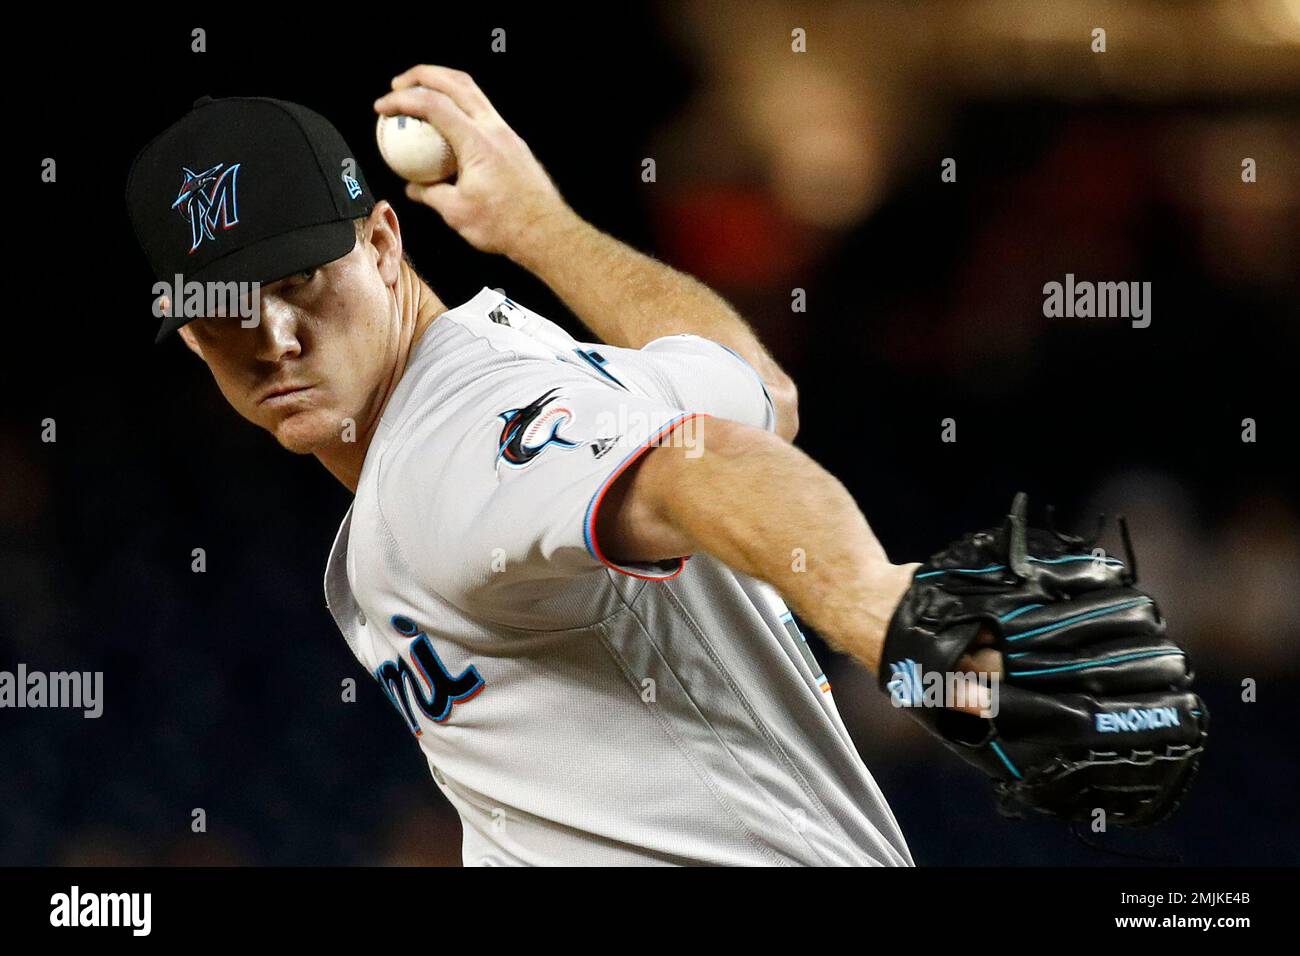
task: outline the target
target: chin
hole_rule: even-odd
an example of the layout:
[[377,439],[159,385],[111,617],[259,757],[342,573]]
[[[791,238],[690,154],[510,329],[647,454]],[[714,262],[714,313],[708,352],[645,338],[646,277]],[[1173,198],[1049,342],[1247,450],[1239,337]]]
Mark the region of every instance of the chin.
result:
[[286,416],[269,429],[282,447],[291,452],[299,454],[311,454],[340,441],[341,429],[339,417],[321,410],[315,409]]

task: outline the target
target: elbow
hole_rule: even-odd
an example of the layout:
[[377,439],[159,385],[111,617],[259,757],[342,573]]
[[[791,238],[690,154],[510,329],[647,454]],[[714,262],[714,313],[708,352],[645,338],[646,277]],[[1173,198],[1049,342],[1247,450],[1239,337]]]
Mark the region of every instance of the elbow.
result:
[[794,381],[782,372],[779,378],[766,384],[768,394],[772,402],[776,418],[775,433],[788,442],[792,442],[797,434],[799,426],[798,401],[798,392]]

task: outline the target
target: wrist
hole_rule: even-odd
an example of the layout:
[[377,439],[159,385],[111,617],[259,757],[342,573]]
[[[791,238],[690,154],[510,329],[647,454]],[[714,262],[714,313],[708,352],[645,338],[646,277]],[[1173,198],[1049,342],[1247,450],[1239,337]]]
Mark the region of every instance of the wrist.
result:
[[866,590],[867,598],[861,619],[862,632],[855,643],[858,648],[854,656],[874,674],[879,672],[885,639],[894,614],[911,584],[919,563],[898,564],[884,561],[869,570],[866,580]]
[[562,199],[557,204],[541,210],[532,216],[516,233],[510,247],[505,250],[506,255],[514,262],[545,281],[552,264],[570,255],[573,242],[587,225]]
[[916,571],[920,567],[920,563],[894,564],[886,560],[874,568],[868,575],[874,593],[879,597],[881,612],[887,624],[911,584]]

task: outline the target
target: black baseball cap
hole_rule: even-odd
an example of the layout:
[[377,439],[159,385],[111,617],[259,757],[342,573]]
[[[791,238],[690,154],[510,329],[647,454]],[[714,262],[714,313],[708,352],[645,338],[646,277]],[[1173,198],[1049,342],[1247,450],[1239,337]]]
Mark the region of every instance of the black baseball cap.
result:
[[[197,100],[190,112],[151,141],[135,158],[128,177],[126,199],[134,231],[158,280],[171,283],[178,273],[184,281],[269,282],[326,264],[352,251],[357,240],[351,220],[368,214],[376,204],[356,159],[339,132],[322,115],[295,103],[260,97],[203,98]],[[166,316],[155,340],[160,341],[193,317]]]

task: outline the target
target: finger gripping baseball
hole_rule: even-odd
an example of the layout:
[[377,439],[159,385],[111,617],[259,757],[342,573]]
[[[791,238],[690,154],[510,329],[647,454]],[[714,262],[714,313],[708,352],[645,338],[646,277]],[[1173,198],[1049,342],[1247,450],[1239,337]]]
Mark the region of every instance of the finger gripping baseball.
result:
[[[1102,810],[1108,825],[1134,827],[1155,824],[1173,812],[1192,782],[1207,738],[1209,715],[1204,702],[1190,690],[1193,674],[1182,647],[1166,635],[1166,623],[1153,598],[1138,589],[1128,528],[1122,525],[1127,554],[1123,561],[1093,547],[1090,541],[1055,530],[1027,528],[1025,495],[1019,494],[1002,526],[964,536],[919,567],[887,630],[879,679],[883,690],[950,748],[991,777],[1003,812],[1015,816],[1028,809],[1075,821],[1092,820]],[[981,717],[954,712],[927,696],[927,689],[948,676],[983,628],[992,633],[1004,667],[995,684],[996,703]]]

